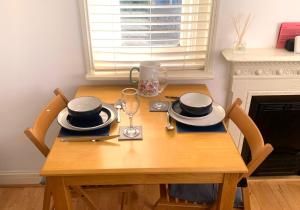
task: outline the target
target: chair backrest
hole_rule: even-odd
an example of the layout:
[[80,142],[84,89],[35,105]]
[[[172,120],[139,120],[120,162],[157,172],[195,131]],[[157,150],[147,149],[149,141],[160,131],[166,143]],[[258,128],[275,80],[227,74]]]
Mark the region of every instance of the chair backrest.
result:
[[55,89],[54,92],[55,95],[49,103],[44,108],[35,121],[35,122],[32,128],[27,128],[24,132],[26,135],[40,151],[45,157],[48,155],[49,151],[50,151],[48,147],[45,143],[45,137],[48,129],[61,110],[67,106],[68,101],[64,95],[63,95],[59,89]]
[[240,130],[244,136],[249,146],[251,153],[251,161],[247,164],[248,172],[248,173],[243,175],[241,178],[245,177],[249,177],[257,168],[267,157],[273,150],[273,149],[272,145],[263,143],[265,142],[259,130],[253,120],[244,112],[240,106],[242,103],[241,99],[238,98],[231,106],[228,110],[226,116],[225,121],[232,120],[234,123]]

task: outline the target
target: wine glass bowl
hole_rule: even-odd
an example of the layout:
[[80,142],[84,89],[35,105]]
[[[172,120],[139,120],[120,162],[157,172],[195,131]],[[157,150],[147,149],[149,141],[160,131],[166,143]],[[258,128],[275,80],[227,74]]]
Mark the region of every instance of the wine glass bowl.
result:
[[167,86],[168,84],[168,70],[165,68],[161,68],[158,73],[159,88],[158,90],[160,95],[162,93]]
[[128,137],[133,138],[139,135],[140,133],[139,129],[133,126],[132,119],[134,115],[138,111],[140,104],[140,102],[138,96],[138,90],[134,88],[126,88],[122,90],[122,108],[124,111],[128,116],[130,121],[130,126],[126,128],[123,130],[123,134]]

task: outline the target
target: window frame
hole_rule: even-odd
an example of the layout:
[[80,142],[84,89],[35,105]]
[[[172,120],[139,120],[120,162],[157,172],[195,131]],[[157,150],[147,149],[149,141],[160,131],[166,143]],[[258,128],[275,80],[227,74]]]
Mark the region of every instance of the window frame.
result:
[[[91,45],[89,25],[87,0],[78,0],[78,4],[79,8],[81,25],[81,31],[83,46],[83,50],[85,67],[86,73],[85,78],[88,80],[114,80],[121,81],[128,80],[129,71],[107,70],[103,70],[95,72],[93,61],[93,57]],[[216,32],[217,15],[219,0],[213,0],[212,5],[211,19],[207,49],[207,56],[206,61],[205,70],[194,70],[174,71],[169,71],[168,76],[170,81],[197,81],[200,79],[214,79],[213,64],[213,55]]]

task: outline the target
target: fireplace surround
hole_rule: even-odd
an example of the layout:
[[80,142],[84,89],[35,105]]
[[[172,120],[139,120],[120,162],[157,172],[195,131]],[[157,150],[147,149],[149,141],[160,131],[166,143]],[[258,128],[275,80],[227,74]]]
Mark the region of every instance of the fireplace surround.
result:
[[[284,175],[299,174],[300,159],[299,155],[300,147],[300,113],[300,54],[296,54],[280,49],[249,49],[242,53],[237,53],[231,50],[225,50],[222,52],[225,59],[229,62],[230,76],[229,94],[227,102],[230,104],[238,97],[242,99],[243,103],[242,107],[256,123],[261,131],[265,141],[272,144],[274,148],[274,152],[269,157],[253,175]],[[247,144],[244,145],[244,138],[236,126],[231,122],[228,128],[233,137],[236,144],[246,161],[250,159],[247,153]],[[272,122],[281,117],[286,122],[281,125]],[[284,140],[277,135],[285,136]],[[287,131],[291,127],[291,131]],[[297,132],[294,128],[298,128]]]

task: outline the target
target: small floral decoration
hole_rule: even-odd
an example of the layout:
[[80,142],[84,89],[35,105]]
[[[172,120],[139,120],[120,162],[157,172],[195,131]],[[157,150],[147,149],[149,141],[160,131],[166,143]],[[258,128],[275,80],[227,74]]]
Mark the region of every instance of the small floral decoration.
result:
[[156,80],[140,80],[138,86],[138,90],[140,95],[147,96],[156,96],[158,94],[159,82]]

